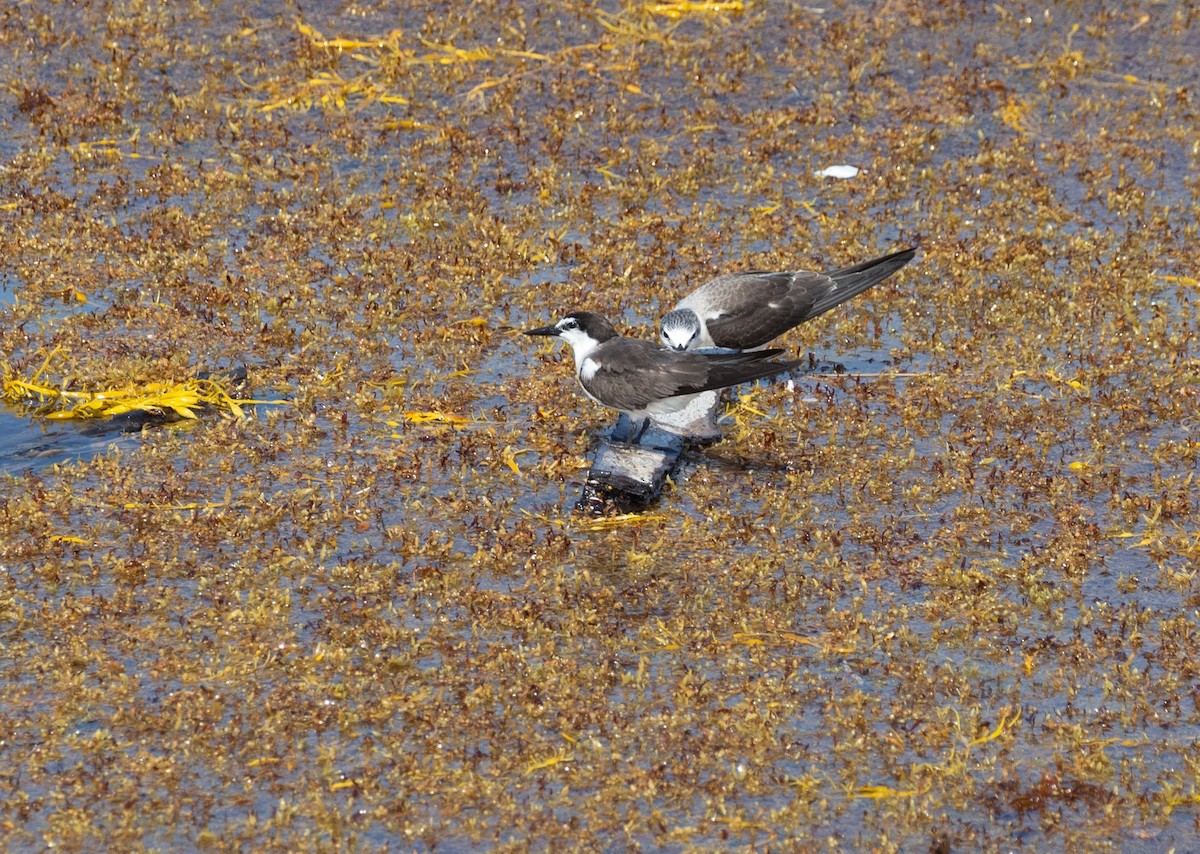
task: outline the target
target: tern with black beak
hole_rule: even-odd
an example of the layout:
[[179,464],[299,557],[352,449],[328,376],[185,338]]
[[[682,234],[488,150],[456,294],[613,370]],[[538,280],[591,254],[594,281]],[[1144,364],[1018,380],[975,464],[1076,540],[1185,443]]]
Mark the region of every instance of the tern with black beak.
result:
[[637,445],[652,416],[668,415],[686,409],[694,395],[774,375],[797,367],[801,362],[769,360],[782,351],[771,349],[742,353],[709,354],[674,351],[644,340],[620,336],[605,318],[592,312],[581,311],[568,314],[554,324],[526,331],[526,335],[558,337],[567,342],[573,350],[577,378],[585,394],[596,402],[624,413],[631,421],[629,442]]

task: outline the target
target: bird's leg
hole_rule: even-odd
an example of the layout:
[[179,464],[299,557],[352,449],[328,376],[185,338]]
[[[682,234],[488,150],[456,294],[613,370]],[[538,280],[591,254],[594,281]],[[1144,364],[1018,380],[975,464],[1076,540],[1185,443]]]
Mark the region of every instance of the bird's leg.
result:
[[[639,445],[641,439],[648,427],[651,419],[648,416],[643,419],[641,426],[629,441],[629,445]],[[630,433],[633,434],[633,425],[631,420]]]
[[[632,446],[640,444],[640,440],[648,428],[650,421],[648,416],[641,421],[640,427],[627,414],[622,414],[611,434],[611,440],[625,445]],[[624,425],[624,430],[620,429]]]

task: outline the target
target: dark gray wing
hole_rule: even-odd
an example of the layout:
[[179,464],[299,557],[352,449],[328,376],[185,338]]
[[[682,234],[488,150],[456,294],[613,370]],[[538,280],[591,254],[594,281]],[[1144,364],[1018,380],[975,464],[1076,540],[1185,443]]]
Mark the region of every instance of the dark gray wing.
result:
[[679,307],[692,308],[706,323],[708,331],[716,346],[743,349],[761,346],[812,316],[814,306],[836,287],[834,280],[824,274],[809,272],[779,272],[749,271],[721,276],[707,283],[680,303]]
[[882,281],[910,262],[915,255],[916,249],[910,248],[827,273],[826,275],[835,282],[835,287],[816,300],[809,315],[814,317],[842,303]]
[[[708,378],[704,386],[686,393],[719,389],[771,376],[791,370],[801,365],[802,361],[779,361],[758,360],[748,363],[737,363],[725,364],[720,362],[710,365]],[[702,355],[700,357],[710,360],[730,358],[724,355]],[[755,351],[755,354],[765,352],[777,353],[777,351]]]
[[[729,386],[772,375],[796,367],[799,362],[775,362],[767,360],[782,351],[775,350],[713,355],[671,351],[639,339],[620,338],[600,347],[585,363],[585,372],[581,372],[580,380],[587,392],[603,404],[626,411],[643,410],[658,400]],[[593,360],[600,366],[589,378],[584,378],[587,362]]]

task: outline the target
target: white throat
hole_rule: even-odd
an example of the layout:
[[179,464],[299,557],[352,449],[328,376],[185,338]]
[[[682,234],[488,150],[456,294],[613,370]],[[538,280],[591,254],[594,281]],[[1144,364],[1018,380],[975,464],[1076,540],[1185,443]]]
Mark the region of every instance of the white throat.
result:
[[600,345],[599,341],[579,329],[571,329],[560,333],[560,337],[571,346],[575,362],[577,375],[581,373],[584,363],[595,351]]

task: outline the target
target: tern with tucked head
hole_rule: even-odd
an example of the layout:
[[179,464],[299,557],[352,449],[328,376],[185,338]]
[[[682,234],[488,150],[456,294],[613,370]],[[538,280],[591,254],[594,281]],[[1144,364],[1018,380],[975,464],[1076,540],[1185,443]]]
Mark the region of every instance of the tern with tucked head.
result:
[[823,313],[875,285],[906,265],[915,256],[916,248],[911,248],[826,273],[798,271],[786,272],[751,271],[722,275],[706,283],[678,303],[660,322],[660,336],[667,346],[678,351],[717,348],[740,351],[757,349],[792,328]]
[[652,416],[672,414],[688,407],[693,395],[766,377],[792,369],[801,363],[768,360],[780,352],[776,349],[727,354],[705,354],[673,351],[645,340],[621,337],[606,319],[595,313],[583,311],[566,315],[555,324],[526,331],[526,335],[559,337],[572,347],[577,378],[586,395],[596,402],[626,414],[631,422],[630,443],[638,443]]

